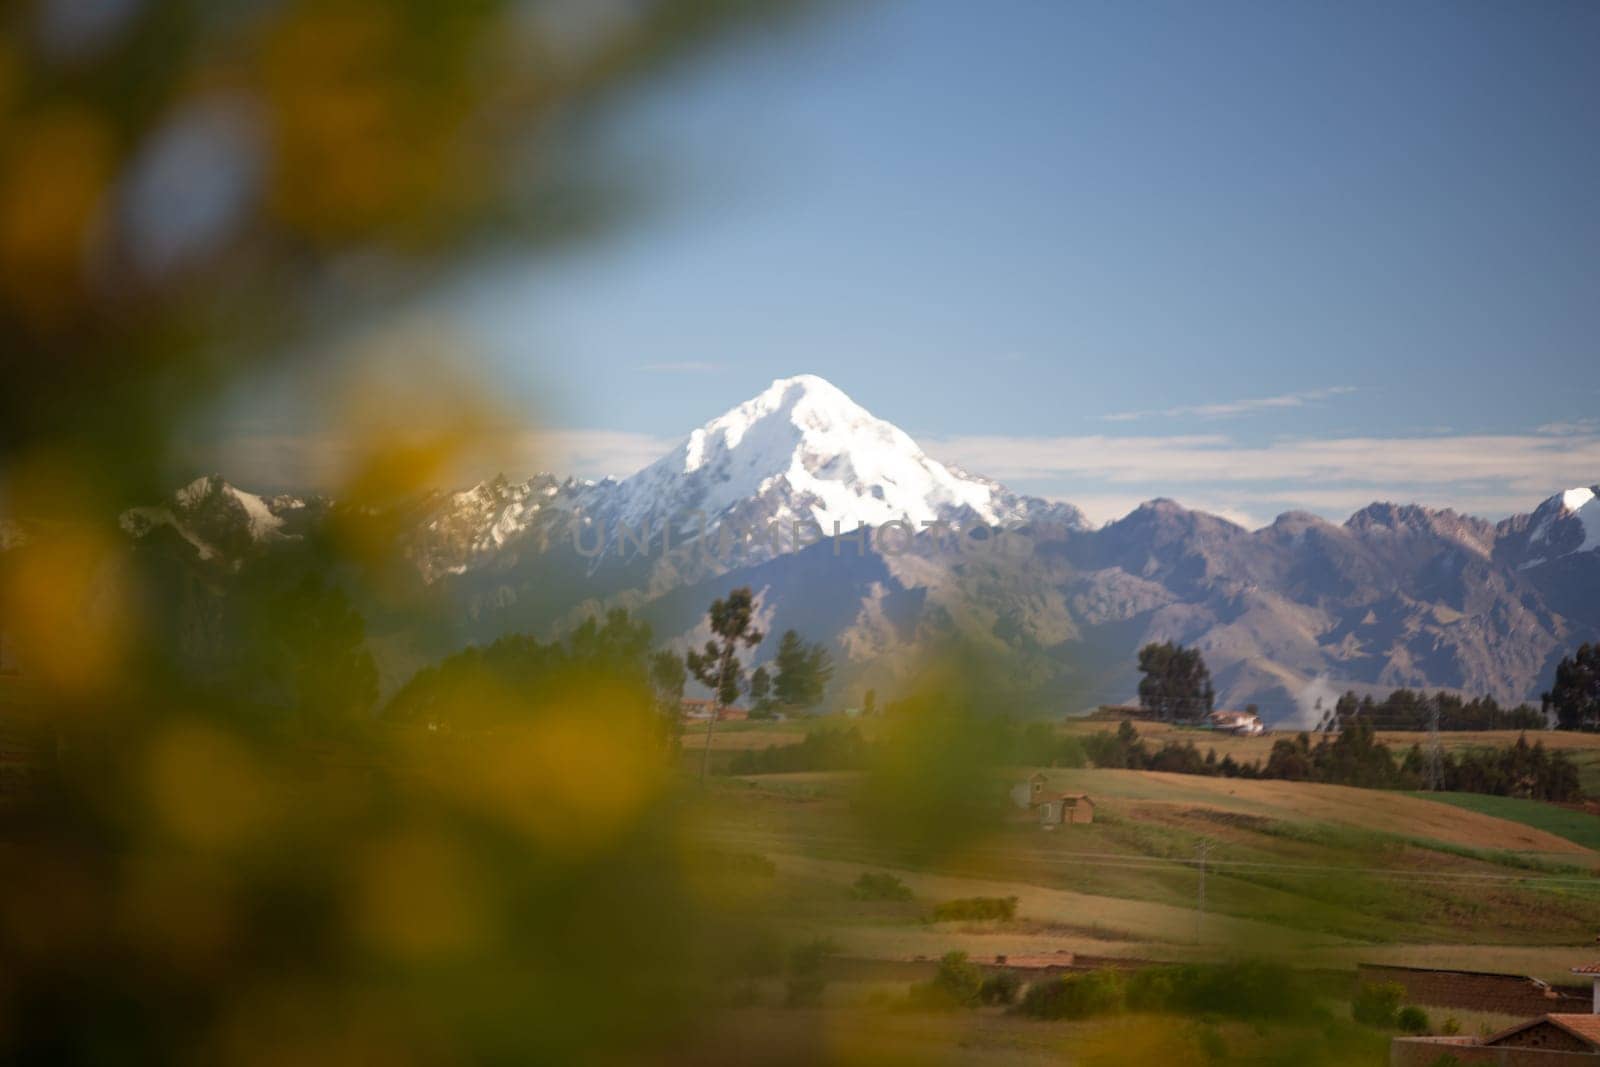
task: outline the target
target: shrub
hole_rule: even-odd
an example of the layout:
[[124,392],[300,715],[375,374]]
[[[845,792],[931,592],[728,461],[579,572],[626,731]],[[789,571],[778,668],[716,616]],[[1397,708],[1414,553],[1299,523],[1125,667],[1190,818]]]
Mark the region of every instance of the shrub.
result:
[[1395,1026],[1400,1003],[1405,993],[1404,987],[1396,983],[1361,984],[1352,1004],[1352,1017],[1358,1022],[1374,1027],[1391,1028]]
[[1178,1010],[1177,988],[1181,969],[1172,967],[1157,967],[1137,970],[1129,976],[1126,983],[1125,996],[1127,1007],[1133,1011],[1154,1013]]
[[1117,1013],[1124,1007],[1124,991],[1121,977],[1117,972],[1106,970],[1080,974],[1073,974],[1031,985],[1018,1008],[1022,1013],[1036,1018],[1053,1019],[1077,1019]]
[[1431,1028],[1431,1022],[1425,1011],[1419,1007],[1410,1005],[1400,1009],[1396,1016],[1396,1026],[1403,1032],[1409,1034],[1422,1034],[1428,1032]]
[[795,947],[789,956],[789,973],[786,985],[786,1005],[790,1007],[813,1006],[819,1002],[826,983],[822,970],[826,959],[836,951],[832,943],[824,939],[815,939]]
[[1451,1015],[1445,1019],[1440,1028],[1440,1033],[1445,1036],[1454,1036],[1460,1034],[1461,1030],[1461,1023],[1455,1016]]
[[1226,1043],[1221,1033],[1213,1026],[1208,1025],[1201,1030],[1198,1036],[1198,1042],[1202,1054],[1208,1063],[1223,1063],[1228,1062],[1228,1051]]
[[1143,968],[1128,976],[1126,983],[1126,1002],[1131,1011],[1168,1012],[1192,1015],[1215,1015],[1239,1018],[1285,1018],[1309,1015],[1316,999],[1301,977],[1285,965],[1246,961],[1237,963]]
[[933,922],[973,920],[994,920],[1009,921],[1015,918],[1017,898],[1013,896],[1003,898],[989,897],[960,898],[943,902],[935,906],[932,918]]
[[980,987],[979,996],[981,1003],[990,1005],[997,1004],[1014,1004],[1021,987],[1021,978],[1013,971],[1001,971],[985,979]]
[[895,875],[884,873],[863,872],[853,885],[851,893],[855,899],[866,901],[906,901],[912,899],[912,891]]
[[930,981],[913,985],[910,990],[911,1001],[914,1006],[935,1010],[951,1010],[973,1006],[978,1002],[983,984],[982,971],[968,959],[967,952],[953,951],[941,957],[936,973]]

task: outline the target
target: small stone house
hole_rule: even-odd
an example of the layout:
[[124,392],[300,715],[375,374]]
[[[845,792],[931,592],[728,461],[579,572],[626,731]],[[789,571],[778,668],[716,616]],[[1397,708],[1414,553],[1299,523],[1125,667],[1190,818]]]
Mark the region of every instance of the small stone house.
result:
[[1013,787],[1010,794],[1014,807],[1036,819],[1041,827],[1052,828],[1064,824],[1093,823],[1094,803],[1086,794],[1048,791],[1046,775],[1037,772],[1028,779]]
[[1039,804],[1040,824],[1047,827],[1063,824],[1085,824],[1093,822],[1094,812],[1094,802],[1084,793],[1060,793],[1046,799]]

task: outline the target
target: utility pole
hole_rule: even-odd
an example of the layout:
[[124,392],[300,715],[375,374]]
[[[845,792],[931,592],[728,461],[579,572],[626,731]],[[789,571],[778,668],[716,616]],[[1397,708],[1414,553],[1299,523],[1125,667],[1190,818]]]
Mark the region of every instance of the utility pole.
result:
[[1443,787],[1443,756],[1440,735],[1441,701],[1436,697],[1432,703],[1429,718],[1429,739],[1427,773],[1427,790],[1432,791],[1441,791]]
[[1206,903],[1206,889],[1207,859],[1215,843],[1209,840],[1201,840],[1196,847],[1199,876],[1198,881],[1196,925],[1195,941],[1198,945],[1202,940],[1202,929]]

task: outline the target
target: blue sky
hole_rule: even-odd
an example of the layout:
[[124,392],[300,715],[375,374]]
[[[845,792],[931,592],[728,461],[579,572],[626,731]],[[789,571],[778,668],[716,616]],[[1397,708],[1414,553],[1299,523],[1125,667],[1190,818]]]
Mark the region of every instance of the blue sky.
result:
[[972,3],[888,1],[848,5],[681,78],[617,122],[607,138],[621,165],[664,193],[652,214],[584,254],[474,274],[453,308],[509,387],[554,426],[558,455],[582,473],[628,473],[667,442],[785,375],[816,372],[915,436],[929,451],[1028,490],[1080,503],[1098,521],[1159,494],[1256,524],[1294,506],[1341,518],[1370,498],[1413,500],[1495,516],[1530,508],[1553,490],[1600,480],[1600,52],[1600,6],[1583,3]]

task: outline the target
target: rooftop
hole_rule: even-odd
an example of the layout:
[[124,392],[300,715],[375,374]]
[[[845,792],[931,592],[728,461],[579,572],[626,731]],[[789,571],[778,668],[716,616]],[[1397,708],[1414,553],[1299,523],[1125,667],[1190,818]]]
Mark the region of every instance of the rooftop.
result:
[[1494,1045],[1509,1037],[1542,1023],[1548,1023],[1559,1028],[1595,1048],[1600,1050],[1600,1015],[1585,1013],[1563,1013],[1559,1014],[1547,1014],[1518,1024],[1484,1038],[1481,1043],[1485,1045]]

